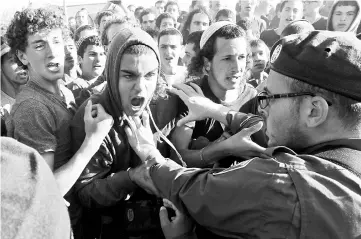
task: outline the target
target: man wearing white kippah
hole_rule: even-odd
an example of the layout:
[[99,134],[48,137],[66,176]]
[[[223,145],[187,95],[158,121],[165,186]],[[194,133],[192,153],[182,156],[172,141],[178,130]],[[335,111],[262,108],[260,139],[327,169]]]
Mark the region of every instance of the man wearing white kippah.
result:
[[[190,67],[206,72],[206,76],[194,82],[200,86],[205,96],[215,102],[226,106],[236,111],[249,112],[255,113],[257,107],[255,101],[253,100],[257,93],[255,89],[245,81],[245,73],[247,68],[249,52],[247,46],[246,36],[243,30],[237,25],[227,21],[221,21],[213,24],[203,33],[200,42],[200,52],[192,62]],[[194,121],[181,126],[176,127],[171,136],[172,141],[189,167],[208,167],[216,163],[226,167],[230,166],[235,161],[233,157],[228,157],[227,152],[214,151],[213,143],[227,138],[227,130],[222,123],[209,118],[196,122]],[[187,108],[184,104],[179,106],[179,115],[183,116],[187,113]],[[262,143],[264,138],[261,135],[256,142]],[[180,123],[186,119],[180,119]]]

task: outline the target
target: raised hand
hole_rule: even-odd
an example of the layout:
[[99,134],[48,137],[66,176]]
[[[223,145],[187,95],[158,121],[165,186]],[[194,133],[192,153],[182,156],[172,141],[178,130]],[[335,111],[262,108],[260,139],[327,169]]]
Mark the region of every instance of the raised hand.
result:
[[107,114],[101,104],[95,104],[93,105],[91,100],[89,100],[85,108],[84,117],[84,118],[86,137],[99,144],[98,146],[100,146],[105,137],[109,132],[109,131],[113,125],[114,121],[111,115]]
[[[164,206],[161,207],[159,213],[161,225],[163,232],[164,235],[166,239],[178,238],[182,238],[181,236],[186,234],[193,230],[194,225],[192,219],[187,217],[187,216],[179,211],[172,202],[166,199],[163,199]],[[175,216],[170,218],[169,220],[169,217],[168,212],[166,208],[169,208],[175,212]]]
[[203,120],[203,119],[211,117],[212,113],[218,109],[219,105],[213,102],[209,99],[205,97],[200,87],[194,83],[190,83],[190,86],[185,84],[175,84],[171,90],[171,92],[178,95],[184,102],[188,106],[189,112],[187,116],[178,121],[178,127],[192,121]]
[[134,117],[128,118],[128,126],[126,126],[125,131],[127,135],[129,143],[133,149],[137,154],[143,162],[146,161],[151,152],[158,151],[156,148],[156,143],[155,143],[152,131],[150,127],[149,116],[148,112],[144,111],[142,115],[142,120],[138,117]]
[[250,137],[252,135],[262,129],[263,123],[264,122],[260,122],[248,128],[246,128],[224,140],[218,143],[223,144],[223,145],[225,149],[233,155],[238,156],[249,156],[253,157],[260,156],[264,153],[266,149],[253,142]]

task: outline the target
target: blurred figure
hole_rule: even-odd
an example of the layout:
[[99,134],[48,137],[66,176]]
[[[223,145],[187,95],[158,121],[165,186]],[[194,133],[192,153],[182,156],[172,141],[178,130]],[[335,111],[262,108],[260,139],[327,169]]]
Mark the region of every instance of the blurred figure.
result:
[[272,10],[274,11],[275,10],[276,0],[260,0],[256,6],[255,11],[255,15],[266,22],[266,28],[268,28],[270,24],[270,20],[272,20],[273,16],[270,19],[269,17]]
[[76,42],[81,38],[92,35],[98,35],[98,33],[96,29],[91,25],[84,25],[80,27],[75,31],[74,38],[75,42]]
[[102,35],[103,30],[106,23],[114,17],[114,13],[112,11],[106,10],[107,11],[102,11],[98,13],[96,19],[96,23],[98,27],[98,31],[100,36]]
[[145,9],[141,14],[139,18],[141,27],[144,30],[151,29],[155,29],[155,21],[156,17],[154,13],[151,9]]
[[28,74],[24,67],[18,65],[15,60],[15,56],[10,52],[10,48],[5,38],[6,37],[1,36],[1,118],[5,120],[7,116],[8,116],[15,101],[16,96],[20,91],[22,86],[27,82],[28,78]]
[[112,40],[117,33],[122,29],[129,26],[128,22],[123,18],[124,19],[115,18],[106,23],[103,33],[101,37],[102,43],[106,50],[106,52]]
[[134,14],[136,20],[139,25],[140,23],[140,16],[143,11],[144,11],[144,7],[140,6],[136,8]]
[[130,6],[129,4],[127,8],[131,15],[132,14],[133,14],[133,16],[136,8],[135,6],[131,4]]
[[[178,3],[175,1],[168,1],[166,5],[165,6],[165,12],[167,12],[171,14],[177,21],[178,23],[178,19],[180,15],[180,9]],[[178,27],[179,23],[178,25],[177,23],[177,29]]]
[[251,40],[250,43],[252,55],[252,60],[253,62],[251,70],[251,78],[246,82],[250,84],[255,88],[256,88],[266,80],[268,76],[266,72],[265,71],[268,65],[269,60],[270,56],[270,52],[267,46],[262,40],[258,39],[256,40]]
[[189,12],[191,12],[195,10],[200,8],[205,9],[208,11],[209,11],[209,0],[192,0],[191,4],[189,8]]
[[1,137],[1,202],[1,238],[23,238],[42,239],[46,238],[59,239],[69,239],[73,238],[70,224],[69,215],[62,196],[58,189],[58,185],[51,171],[45,161],[36,150],[9,137]]
[[224,4],[219,0],[210,0],[210,8],[209,12],[212,20],[213,22],[213,20],[218,21],[214,19],[216,19],[217,12],[218,13],[223,7],[224,9]]
[[187,67],[191,64],[193,58],[199,53],[200,49],[200,40],[202,35],[204,31],[198,31],[191,33],[188,37],[185,43],[185,54],[182,60],[183,60],[184,65]]
[[278,27],[280,19],[281,9],[281,5],[283,4],[279,3],[278,3],[275,8],[274,11],[272,18],[269,19],[271,19],[268,29],[273,29]]
[[355,0],[341,0],[335,2],[331,10],[328,21],[327,26],[327,30],[331,31],[352,32],[356,33],[356,32],[361,20],[360,7],[360,2]]
[[234,12],[230,9],[222,9],[218,11],[214,19],[216,22],[221,21],[229,21],[235,23],[236,21],[236,16]]
[[304,19],[298,19],[300,20],[296,20],[287,25],[281,34],[281,38],[282,38],[289,35],[296,34],[300,34],[313,31],[314,30],[315,30],[314,26],[311,23]]
[[325,0],[324,3],[325,4],[321,7],[320,12],[320,14],[325,17],[329,17],[329,15],[331,11],[334,1],[335,0]]
[[327,24],[327,17],[322,16],[320,13],[320,8],[321,8],[323,4],[323,0],[304,0],[304,18],[308,21],[314,26],[315,30],[326,30]]
[[79,71],[80,71],[78,63],[77,51],[76,46],[74,41],[70,35],[66,35],[65,37],[64,35],[64,48],[65,54],[64,71],[64,75],[63,79],[66,86],[79,77]]
[[209,13],[204,8],[200,8],[190,12],[184,25],[182,30],[183,40],[184,43],[187,39],[188,35],[196,31],[203,31],[208,28],[211,24],[211,19]]
[[237,22],[237,25],[241,27],[246,33],[246,36],[248,40],[258,39],[254,36],[253,32],[252,27],[252,22],[250,20],[246,19],[241,19],[241,20]]
[[280,16],[280,21],[278,27],[274,29],[269,29],[265,31],[261,34],[260,39],[264,41],[270,49],[272,47],[274,43],[280,39],[280,36],[283,30],[287,25],[295,20],[302,19],[303,15],[303,4],[302,0],[286,0],[281,3],[280,10],[281,11]]
[[75,17],[69,17],[68,20],[68,25],[72,33],[74,34],[76,29],[76,22]]
[[253,35],[259,38],[260,34],[267,28],[266,22],[255,15],[256,1],[257,0],[243,0],[239,1],[238,9],[236,19],[237,22],[243,19],[247,19],[251,21],[252,31],[253,31]]
[[167,28],[175,28],[177,23],[173,16],[166,12],[159,15],[156,20],[156,28],[160,31],[161,31]]
[[165,7],[166,2],[163,0],[158,0],[157,2],[156,0],[155,7],[155,11],[157,18],[160,14],[164,13]]
[[76,28],[79,28],[81,26],[90,24],[89,20],[89,16],[88,11],[84,8],[81,9],[77,12],[75,16],[76,24]]

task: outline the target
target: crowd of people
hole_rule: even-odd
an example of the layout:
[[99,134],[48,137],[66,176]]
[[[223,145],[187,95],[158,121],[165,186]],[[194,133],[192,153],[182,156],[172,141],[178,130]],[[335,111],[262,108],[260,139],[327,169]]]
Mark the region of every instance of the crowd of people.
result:
[[29,7],[15,13],[1,39],[1,236],[5,238],[57,238],[96,239],[119,238],[139,239],[168,238],[361,238],[361,87],[361,5],[359,0],[239,0],[234,9],[227,8],[221,0],[192,1],[188,11],[181,11],[177,1],[157,0],[150,9],[113,0],[106,3],[93,20],[86,8],[80,9],[75,16],[66,16],[62,8],[55,7],[39,8]]

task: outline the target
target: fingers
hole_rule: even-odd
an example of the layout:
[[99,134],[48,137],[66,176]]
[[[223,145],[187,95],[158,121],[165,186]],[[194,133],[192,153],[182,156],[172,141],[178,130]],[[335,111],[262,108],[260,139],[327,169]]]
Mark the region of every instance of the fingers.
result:
[[166,207],[162,206],[160,209],[159,213],[160,221],[162,227],[169,225],[171,223],[168,217],[168,213]]
[[84,120],[90,120],[92,117],[93,119],[92,115],[91,110],[92,112],[92,102],[93,101],[89,100],[86,105],[85,107],[84,114]]
[[141,124],[141,119],[138,117],[132,117],[133,121],[134,122],[137,129],[139,129],[140,128],[142,123]]
[[189,117],[188,118],[188,114],[187,116],[181,119],[177,122],[177,126],[180,127],[186,124],[187,123],[192,122],[190,121],[195,121],[193,120]]
[[186,103],[188,100],[189,96],[185,94],[182,90],[175,89],[171,89],[170,91],[175,94],[179,96],[184,103]]
[[204,96],[202,89],[196,84],[192,82],[190,84],[197,93],[203,96]]
[[150,127],[149,112],[148,114],[147,110],[144,110],[142,116],[142,118],[143,126],[147,128],[151,128]]
[[262,120],[261,122],[259,122],[256,124],[250,127],[243,130],[242,129],[243,133],[247,136],[250,136],[262,129],[263,125],[263,124]]
[[169,200],[165,198],[163,198],[164,207],[165,206],[171,208],[175,211],[176,215],[178,215],[180,213],[176,206]]

